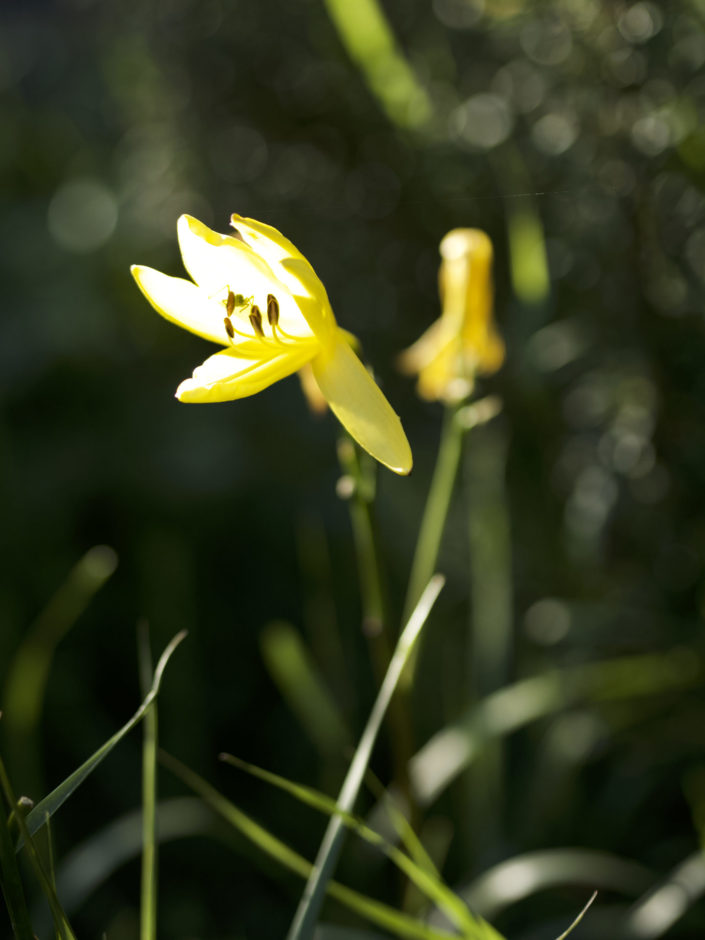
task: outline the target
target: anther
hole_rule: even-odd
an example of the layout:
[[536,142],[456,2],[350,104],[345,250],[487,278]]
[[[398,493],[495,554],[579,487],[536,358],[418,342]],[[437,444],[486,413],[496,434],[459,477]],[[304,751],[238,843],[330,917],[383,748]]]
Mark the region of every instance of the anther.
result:
[[278,325],[279,319],[279,305],[275,296],[271,294],[268,294],[267,299],[267,318],[270,326],[275,327]]
[[236,298],[234,293],[230,289],[228,292],[226,302],[226,311],[229,318],[234,311],[236,304]]
[[226,332],[230,339],[233,339],[235,336],[235,330],[231,321],[227,316],[224,320],[224,324]]
[[253,305],[250,312],[249,317],[250,322],[256,335],[261,338],[264,338],[265,334],[262,325],[262,315],[258,305]]

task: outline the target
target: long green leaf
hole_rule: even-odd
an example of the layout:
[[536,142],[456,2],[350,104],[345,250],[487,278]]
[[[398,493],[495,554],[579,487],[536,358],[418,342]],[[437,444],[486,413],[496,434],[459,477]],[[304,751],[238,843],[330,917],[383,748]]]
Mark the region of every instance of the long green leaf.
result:
[[702,851],[697,851],[688,857],[675,868],[662,883],[654,888],[637,901],[625,919],[620,935],[635,940],[654,940],[664,935],[705,893],[705,860]]
[[[27,828],[27,822],[22,812],[17,812],[15,816],[32,868],[49,905],[57,936],[61,940],[77,940],[56,893],[51,877],[47,872]],[[0,787],[8,803],[13,806],[17,806],[17,801],[3,762],[0,758]]]
[[[151,689],[131,719],[76,770],[41,801],[27,816],[26,825],[30,835],[38,831],[53,814],[61,806],[125,736],[139,723],[158,694],[165,667],[173,652],[186,636],[186,631],[181,631],[171,641],[162,654],[155,669]],[[20,839],[17,846],[19,852],[24,840]]]
[[26,903],[24,892],[3,802],[0,798],[0,886],[6,903],[14,937],[18,940],[33,940],[34,936]]
[[3,696],[8,750],[7,760],[14,779],[21,780],[23,789],[38,785],[39,765],[35,736],[42,709],[46,684],[55,650],[63,638],[73,626],[94,596],[115,571],[117,564],[117,556],[113,549],[103,544],[92,548],[77,562],[64,582],[29,629],[9,666]]
[[631,897],[638,897],[654,882],[655,877],[651,870],[634,861],[624,859],[610,853],[587,849],[559,848],[529,852],[511,857],[484,871],[469,883],[456,888],[457,894],[473,909],[482,911],[484,916],[494,919],[507,908],[539,892],[565,885],[582,886],[615,892]]
[[443,882],[439,877],[435,877],[418,865],[404,853],[390,844],[378,833],[367,826],[357,817],[340,809],[335,800],[312,788],[296,783],[227,754],[222,754],[220,759],[286,792],[295,798],[318,811],[330,816],[340,816],[344,825],[353,831],[360,837],[380,850],[432,901],[463,931],[464,936],[472,937],[477,927],[477,922],[466,906]]
[[465,715],[437,733],[413,756],[410,769],[410,777],[415,798],[422,805],[430,805],[440,794],[479,754],[486,742],[505,735],[580,701],[602,702],[660,693],[693,685],[702,680],[703,664],[679,648],[664,653],[630,656],[551,671],[516,682],[490,694],[467,711]]
[[[251,842],[284,867],[304,878],[309,877],[313,869],[312,864],[244,813],[202,778],[172,756],[160,750],[160,760],[210,807]],[[380,927],[405,940],[457,940],[457,935],[428,926],[382,903],[333,881],[327,883],[328,894],[359,915]]]
[[[340,809],[346,813],[351,811],[360,789],[379,730],[397,684],[412,653],[416,641],[444,584],[444,579],[437,574],[431,580],[424,591],[399,639],[382,684],[341,789],[337,802]],[[326,891],[326,886],[333,873],[342,845],[344,826],[340,815],[332,817],[323,838],[315,863],[288,934],[288,940],[310,940]]]

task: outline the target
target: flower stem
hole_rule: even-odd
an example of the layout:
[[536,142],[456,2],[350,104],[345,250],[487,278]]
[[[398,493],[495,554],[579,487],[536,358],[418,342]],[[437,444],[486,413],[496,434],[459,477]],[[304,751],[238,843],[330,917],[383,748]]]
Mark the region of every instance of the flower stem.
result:
[[466,429],[459,419],[461,404],[448,404],[445,412],[437,459],[423,515],[411,570],[403,617],[408,617],[435,569],[455,481],[461,457],[463,437]]
[[[142,759],[142,855],[140,921],[140,940],[155,940],[157,928],[157,853],[156,830],[156,794],[158,731],[158,723],[156,701],[152,701],[144,716]],[[152,666],[148,629],[145,623],[141,623],[138,628],[138,646],[141,682],[143,693],[147,694],[150,685]]]
[[[367,638],[377,687],[381,687],[391,658],[393,648],[383,582],[382,568],[373,510],[374,505],[376,464],[362,454],[350,439],[344,439],[339,445],[339,457],[344,474],[338,486],[339,495],[348,499],[359,571],[363,608],[362,629]],[[396,696],[391,703],[389,713],[390,737],[397,783],[411,804],[411,793],[408,772],[408,764],[414,750],[413,733],[409,705]]]

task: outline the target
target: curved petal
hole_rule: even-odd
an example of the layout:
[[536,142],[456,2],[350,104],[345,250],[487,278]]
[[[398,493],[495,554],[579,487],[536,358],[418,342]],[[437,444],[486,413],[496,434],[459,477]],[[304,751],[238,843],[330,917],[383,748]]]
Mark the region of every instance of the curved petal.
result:
[[333,344],[323,347],[321,351],[312,361],[313,372],[320,388],[330,407],[354,439],[375,458],[397,473],[406,474],[410,472],[413,461],[409,444],[399,419],[374,381],[342,335],[338,334]]
[[295,295],[301,310],[313,332],[320,336],[330,332],[335,323],[325,287],[309,262],[293,243],[274,227],[252,219],[233,214],[230,221],[233,226],[268,264],[278,279]]
[[191,282],[181,278],[171,277],[151,268],[139,265],[132,265],[131,272],[138,286],[151,305],[165,318],[198,335],[221,345],[230,345],[224,324],[224,307],[216,301],[210,300],[205,292]]
[[180,384],[175,395],[180,401],[190,403],[208,403],[229,401],[253,395],[279,380],[295,372],[316,355],[321,346],[316,342],[302,342],[292,346],[280,354],[256,360],[239,356],[236,350],[223,350],[210,357],[194,370],[193,376]]
[[280,268],[273,270],[268,261],[257,249],[236,236],[214,232],[198,220],[188,215],[182,215],[177,222],[178,238],[184,265],[193,280],[209,294],[224,302],[229,290],[246,298],[252,298],[263,312],[267,307],[267,298],[270,293],[276,296],[279,303],[282,328],[293,335],[307,337],[312,331],[307,319],[292,296],[287,283],[278,277],[284,270]]
[[182,215],[177,221],[177,235],[185,268],[196,283],[210,293],[221,291],[227,287],[246,296],[262,290],[263,286],[276,281],[276,277],[264,257],[260,256],[248,245],[232,235],[224,235],[213,231],[198,220],[188,215]]

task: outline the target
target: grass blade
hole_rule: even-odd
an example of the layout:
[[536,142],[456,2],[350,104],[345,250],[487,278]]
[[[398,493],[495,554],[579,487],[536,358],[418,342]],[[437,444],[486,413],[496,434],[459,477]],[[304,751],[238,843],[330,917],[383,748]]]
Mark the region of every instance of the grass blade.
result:
[[27,633],[8,670],[4,692],[5,727],[8,747],[8,761],[14,779],[21,781],[22,790],[28,791],[37,785],[39,774],[39,759],[34,747],[35,735],[42,709],[46,684],[55,650],[97,592],[116,570],[117,556],[111,547],[100,545],[92,548],[79,560]]
[[[420,633],[444,583],[442,576],[434,576],[426,588],[399,639],[388,669],[340,792],[337,803],[342,812],[350,812],[360,789],[377,735],[397,684]],[[326,891],[326,886],[333,872],[342,844],[344,825],[339,814],[330,820],[314,866],[288,935],[288,940],[307,940],[311,938]]]
[[575,919],[568,928],[568,929],[559,935],[555,940],[565,940],[573,931],[583,919],[588,910],[592,905],[597,897],[598,892],[594,891],[589,900]]
[[668,876],[664,881],[637,901],[625,919],[622,935],[633,940],[653,940],[664,935],[705,893],[705,860],[702,851],[697,851],[680,863]]
[[299,634],[292,625],[284,621],[272,621],[264,629],[261,636],[261,646],[263,658],[271,677],[291,710],[310,739],[322,754],[339,756],[351,740],[342,717]]
[[384,853],[409,879],[414,885],[443,911],[450,920],[468,937],[474,936],[478,923],[466,906],[443,882],[438,873],[431,873],[415,863],[411,858],[391,844],[357,817],[342,811],[333,799],[315,789],[296,783],[227,754],[221,754],[221,759],[233,766],[246,772],[283,791],[316,810],[330,816],[339,816],[345,826],[355,832],[358,836]]
[[30,920],[23,888],[13,844],[2,800],[0,800],[0,886],[6,903],[14,937],[18,940],[33,940],[34,936]]
[[[28,831],[31,836],[44,825],[47,818],[51,816],[72,794],[113,749],[142,719],[158,694],[164,670],[169,659],[177,647],[186,636],[186,631],[181,631],[171,641],[162,654],[156,668],[149,693],[131,719],[120,729],[75,771],[41,801],[27,816],[26,825]],[[20,839],[17,846],[18,852],[22,845],[24,839]]]
[[680,648],[657,654],[643,654],[550,671],[516,682],[492,693],[475,705],[462,717],[434,735],[413,757],[410,772],[413,793],[421,805],[430,805],[440,794],[478,755],[486,742],[513,732],[533,722],[581,701],[597,702],[616,701],[644,695],[651,695],[691,686],[702,679],[703,664]]
[[[257,847],[284,867],[304,878],[309,877],[313,871],[312,864],[248,816],[203,779],[172,756],[160,751],[160,761],[202,798],[204,802]],[[428,926],[382,903],[333,881],[328,881],[326,889],[329,895],[362,917],[404,940],[457,940],[457,935]],[[495,940],[490,936],[486,940]]]
[[[155,698],[148,707],[144,715],[142,761],[142,856],[140,912],[140,940],[155,940],[157,933],[157,857],[156,824],[157,755],[158,743],[158,718]],[[149,680],[152,669],[152,661],[149,643],[149,633],[147,623],[141,623],[138,628],[138,654],[143,696],[149,693]]]
[[[65,913],[61,905],[53,885],[51,877],[47,873],[37,850],[27,829],[27,822],[22,812],[17,812],[15,816],[30,862],[50,908],[57,936],[61,940],[76,940]],[[4,762],[0,758],[0,787],[8,803],[13,806],[17,806],[17,802],[5,768]]]

